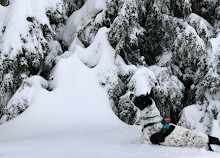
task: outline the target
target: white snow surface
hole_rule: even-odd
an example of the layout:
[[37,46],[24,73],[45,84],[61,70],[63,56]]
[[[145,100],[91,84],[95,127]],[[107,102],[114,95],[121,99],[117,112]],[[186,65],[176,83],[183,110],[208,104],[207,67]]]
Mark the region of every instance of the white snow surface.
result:
[[149,69],[145,67],[140,67],[135,73],[132,77],[130,83],[129,83],[131,88],[133,84],[133,88],[134,86],[136,90],[135,91],[135,95],[138,96],[143,95],[141,94],[146,94],[148,93],[149,95],[152,88],[154,84],[155,86],[156,81],[156,77],[154,73],[154,72]]
[[[201,123],[200,124],[200,119],[203,115],[204,112],[201,110],[201,106],[200,106],[196,104],[195,105],[191,105],[187,107],[186,107],[182,110],[181,119],[186,120],[187,120],[186,122],[187,124],[183,126],[190,127],[193,129],[195,129],[201,131],[205,133],[205,129],[204,127],[205,125]],[[209,122],[207,117],[205,117],[204,119],[205,121],[203,122]]]
[[[141,128],[137,126],[129,126],[120,121],[112,111],[106,91],[106,88],[100,86],[99,82],[99,78],[97,74],[103,71],[105,66],[114,67],[114,50],[108,42],[106,32],[109,30],[103,27],[98,33],[95,39],[94,44],[91,48],[83,48],[79,46],[75,47],[74,52],[70,53],[67,52],[70,56],[66,58],[61,58],[54,69],[53,76],[54,80],[53,82],[55,86],[53,91],[49,92],[40,86],[34,86],[38,89],[30,107],[20,115],[14,119],[0,126],[0,157],[3,158],[104,158],[144,158],[148,157],[161,158],[167,157],[172,158],[219,158],[220,152],[210,152],[203,149],[194,149],[182,147],[169,147],[153,145],[144,145],[140,143]],[[94,47],[98,44],[100,44],[99,59],[94,68],[90,68],[84,64],[86,60],[85,55],[79,57],[79,52],[93,54],[91,51],[95,51]],[[34,80],[39,83],[39,77]]]

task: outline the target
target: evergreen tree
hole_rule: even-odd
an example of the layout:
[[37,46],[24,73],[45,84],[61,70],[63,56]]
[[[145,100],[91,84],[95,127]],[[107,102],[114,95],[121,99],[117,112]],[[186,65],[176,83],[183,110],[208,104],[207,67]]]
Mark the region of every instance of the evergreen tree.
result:
[[[110,25],[109,40],[112,45],[116,50],[116,55],[120,54],[127,64],[142,65],[150,65],[156,63],[156,57],[160,55],[168,49],[171,49],[171,46],[175,39],[177,35],[175,31],[175,27],[174,23],[175,19],[171,15],[170,1],[163,1],[157,0],[145,1],[126,0],[122,1],[108,1],[107,10],[103,21],[103,25]],[[181,104],[181,100],[183,96],[181,91],[185,88],[180,88],[180,92],[175,94],[171,93],[167,93],[166,87],[161,87],[163,83],[162,83],[153,89],[156,97],[163,96],[164,101],[155,100],[158,106],[163,114],[170,113],[170,110],[175,111],[176,113],[180,112],[182,107],[176,108]],[[176,85],[177,79],[172,78],[169,82],[172,85]],[[181,97],[178,99],[178,105],[174,105],[177,103],[170,98],[176,98]],[[172,76],[172,72],[166,71],[167,74],[164,74],[164,76]],[[123,107],[122,102],[119,104],[116,100],[115,104],[118,104],[118,106]],[[173,114],[173,119],[177,122],[177,117]],[[167,107],[167,103],[169,103],[168,110],[164,111],[165,107]],[[185,5],[185,8],[189,7],[191,5]],[[189,13],[185,11],[182,15]],[[138,30],[136,33],[132,30]],[[174,90],[178,91],[176,86]],[[115,12],[119,12],[116,15]],[[180,23],[184,23],[179,21],[178,21]],[[128,83],[124,83],[125,85]]]
[[[143,60],[141,59],[139,45],[139,38],[137,37],[143,36],[144,29],[139,25],[138,20],[138,14],[137,5],[135,0],[127,0],[123,2],[123,3],[117,17],[114,20],[109,33],[109,40],[111,44],[115,47],[116,51],[116,53],[121,55],[127,63],[132,64],[130,63],[135,63],[135,64],[139,63],[143,63]],[[113,2],[109,2],[108,6],[110,7],[115,5],[116,1],[111,1]],[[111,13],[106,13],[109,15],[113,14],[110,12]]]
[[[175,123],[179,119],[178,115],[184,107],[194,104],[198,104],[203,108],[208,99],[205,95],[209,90],[211,97],[219,91],[218,84],[218,75],[213,75],[219,69],[216,65],[218,58],[218,54],[215,58],[215,67],[213,71],[213,64],[210,65],[209,60],[212,47],[210,40],[218,30],[219,22],[213,18],[218,17],[218,8],[216,2],[200,1],[196,7],[197,1],[183,0],[174,1],[170,0],[163,1],[159,0],[143,0],[139,1],[133,0],[121,0],[119,1],[109,0],[107,4],[107,10],[102,22],[99,26],[106,26],[110,27],[109,36],[109,40],[111,44],[116,50],[116,55],[120,54],[127,64],[133,64],[137,66],[157,65],[161,67],[166,67],[167,71],[162,71],[157,75],[157,81],[158,85],[152,87],[155,97],[156,103],[163,115],[170,115]],[[119,103],[118,101],[114,100],[118,107],[123,107],[123,101]],[[211,12],[208,16],[204,16],[206,12]],[[131,30],[140,30],[134,34]],[[128,96],[124,94],[119,94],[118,99],[121,96]],[[122,81],[127,86],[129,82]],[[211,24],[216,24],[214,29]],[[128,75],[132,78],[133,73]],[[159,70],[159,67],[153,71]],[[202,6],[205,9],[201,10]],[[215,12],[215,15],[211,15]],[[191,12],[196,12],[196,14]],[[174,87],[173,89],[169,87]]]
[[219,5],[219,1],[218,0],[214,1],[210,0],[192,0],[192,8],[193,12],[199,15],[205,19],[210,23],[213,25],[215,21],[215,11],[216,7],[220,6]]
[[[105,82],[100,81],[102,85],[106,87],[113,110],[120,119],[129,124],[134,124],[137,120],[137,110],[134,106],[131,96],[134,97],[151,90],[155,96],[154,99],[158,108],[163,116],[170,116],[173,122],[178,123],[189,128],[198,128],[201,124],[204,130],[207,134],[211,133],[213,120],[219,120],[220,86],[220,54],[219,39],[220,25],[219,21],[220,17],[220,7],[218,1],[196,0],[107,0],[106,9],[102,10],[103,14],[96,13],[100,16],[94,20],[95,25],[91,25],[84,34],[80,36],[79,40],[87,46],[91,43],[97,30],[104,26],[109,27],[108,38],[109,42],[115,50],[115,65],[117,68],[110,74],[104,76]],[[50,23],[43,23],[35,17],[26,17],[28,24],[28,32],[19,35],[19,39],[22,43],[22,47],[18,49],[11,47],[5,49],[3,40],[0,49],[1,53],[0,64],[0,88],[2,93],[0,95],[1,111],[0,116],[3,114],[5,119],[11,119],[9,112],[14,108],[13,116],[21,112],[25,109],[28,102],[25,98],[21,101],[24,106],[14,103],[13,95],[19,87],[24,90],[31,87],[27,78],[33,75],[40,75],[48,79],[50,72],[56,61],[56,57],[62,52],[61,47],[58,41],[62,41],[62,29],[66,19],[65,10],[68,16],[73,12],[80,8],[86,1],[65,0],[66,10],[63,3],[57,4],[56,8],[47,8],[46,14],[49,19]],[[189,109],[199,113],[198,120],[191,120]],[[2,30],[2,38],[7,34],[7,25]],[[52,89],[49,84],[42,81],[45,89]],[[29,45],[33,42],[33,46]]]
[[[1,92],[0,97],[0,101],[1,113],[0,117],[3,115],[9,101],[12,97],[16,91],[21,85],[22,81],[27,78],[34,75],[40,75],[47,79],[48,79],[51,71],[56,62],[56,57],[62,53],[61,47],[58,41],[58,34],[54,33],[61,28],[65,21],[65,9],[63,3],[58,3],[50,7],[46,8],[44,15],[41,16],[47,16],[48,23],[42,23],[41,19],[37,19],[36,17],[32,16],[28,16],[24,19],[23,23],[27,29],[27,31],[18,32],[19,36],[12,39],[17,42],[12,42],[8,45],[8,37],[11,36],[10,31],[10,26],[5,26],[1,38],[2,41],[0,49],[0,90]],[[20,113],[26,108],[21,108]],[[19,106],[23,106],[22,104],[16,104]],[[14,10],[11,11],[15,13]],[[13,14],[10,16],[14,16]]]

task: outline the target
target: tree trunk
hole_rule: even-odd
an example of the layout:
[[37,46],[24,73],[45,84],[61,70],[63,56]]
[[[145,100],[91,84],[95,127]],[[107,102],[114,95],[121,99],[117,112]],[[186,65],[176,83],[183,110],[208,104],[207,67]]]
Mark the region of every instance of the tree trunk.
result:
[[0,4],[4,6],[8,6],[9,4],[9,0],[0,0]]

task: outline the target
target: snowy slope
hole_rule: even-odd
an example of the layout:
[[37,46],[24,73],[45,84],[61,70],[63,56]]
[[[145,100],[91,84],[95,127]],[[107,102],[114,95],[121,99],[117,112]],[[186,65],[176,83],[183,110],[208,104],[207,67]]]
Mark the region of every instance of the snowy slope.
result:
[[[160,158],[164,157],[175,158],[179,157],[202,158],[216,158],[220,156],[220,153],[209,152],[202,149],[176,148],[170,147],[141,145],[140,140],[140,135],[141,131],[140,127],[126,125],[119,120],[112,111],[110,105],[105,88],[101,87],[99,83],[98,72],[101,72],[104,65],[108,66],[113,65],[113,56],[114,51],[109,44],[107,40],[106,29],[104,28],[99,31],[92,47],[86,49],[76,45],[74,54],[68,58],[61,58],[54,70],[53,75],[55,87],[53,91],[49,92],[38,86],[38,92],[31,106],[26,111],[16,118],[4,124],[0,128],[0,157],[3,158],[88,158],[124,158],[142,158],[151,157]],[[85,54],[83,56],[81,53],[95,54],[98,50],[94,48],[99,43],[98,47],[99,51],[99,61],[93,69],[85,65],[86,57],[89,59]],[[37,76],[34,82],[40,83]]]

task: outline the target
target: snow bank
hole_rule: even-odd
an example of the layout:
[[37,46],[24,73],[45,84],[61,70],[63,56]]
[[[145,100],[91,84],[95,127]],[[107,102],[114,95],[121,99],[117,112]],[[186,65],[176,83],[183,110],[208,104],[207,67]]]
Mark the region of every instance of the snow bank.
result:
[[[219,113],[220,109],[219,105],[220,102],[215,100],[216,101],[211,100],[210,101],[209,105],[207,105],[207,109],[204,104],[203,106],[195,104],[196,105],[191,105],[187,107],[185,107],[182,111],[181,117],[179,121],[179,124],[182,124],[180,125],[189,129],[195,129],[199,131],[201,131],[212,136],[219,137],[220,137],[219,131],[220,129],[220,123],[219,125],[220,120]],[[213,114],[214,115],[217,114],[216,118],[213,118]]]
[[[79,58],[79,53],[81,53],[83,48],[77,46],[74,54],[70,58],[61,59],[54,69],[53,75],[54,90],[50,92],[44,89],[40,86],[36,86],[35,91],[38,91],[34,98],[33,103],[25,112],[13,120],[7,123],[2,126],[0,132],[5,137],[0,139],[9,139],[21,137],[26,137],[30,135],[38,135],[48,133],[48,134],[54,131],[60,131],[86,129],[90,128],[94,129],[98,126],[103,126],[103,128],[123,126],[123,123],[116,116],[111,109],[108,96],[105,89],[100,86],[97,72],[101,72],[100,69],[104,71],[103,66],[109,58],[104,55],[106,52],[108,55],[108,51],[102,51],[102,58],[100,59],[99,66],[94,69],[87,67]],[[98,36],[101,37],[106,31],[102,30]],[[100,42],[103,39],[99,39]]]
[[[206,128],[211,123],[210,120],[209,116],[205,115],[204,116],[204,112],[200,105],[190,105],[192,106],[185,107],[182,111],[181,117],[179,121],[179,124],[182,124],[180,125],[189,129],[195,129],[202,132],[207,133]],[[203,118],[202,122],[201,119],[201,118]]]
[[6,107],[4,109],[4,114],[0,120],[0,123],[4,123],[7,121],[12,119],[20,114],[27,109],[29,105],[31,105],[35,96],[38,92],[38,90],[42,88],[46,89],[50,89],[50,86],[48,82],[43,78],[39,76],[34,76],[23,80],[21,87],[20,85],[20,87],[15,93],[8,103]]

